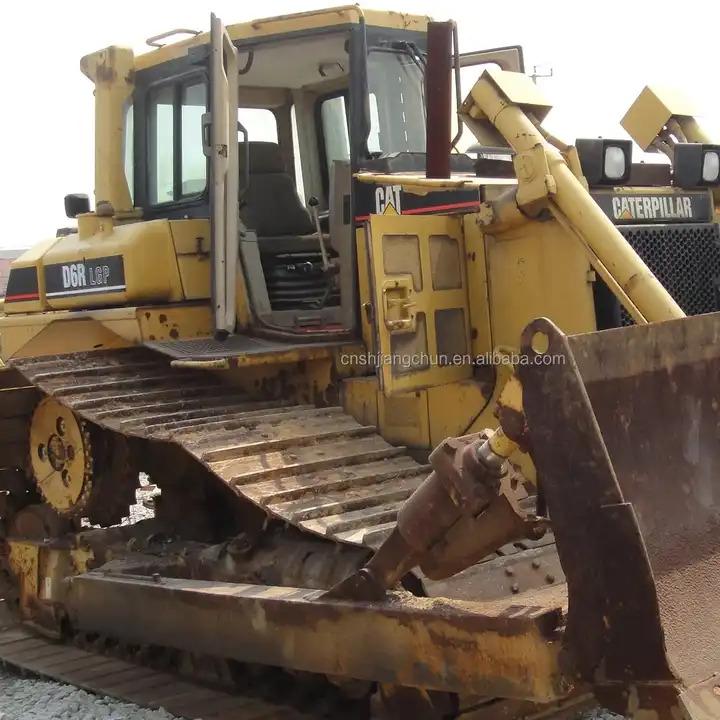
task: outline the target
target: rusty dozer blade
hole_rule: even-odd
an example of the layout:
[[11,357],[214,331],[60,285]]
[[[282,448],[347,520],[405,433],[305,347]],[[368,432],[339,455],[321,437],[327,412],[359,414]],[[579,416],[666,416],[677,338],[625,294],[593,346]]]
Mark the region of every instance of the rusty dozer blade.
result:
[[596,687],[596,695],[612,709],[632,717],[664,720],[720,718],[720,567],[720,313],[568,337],[546,319],[535,320],[524,330],[519,373],[533,456],[549,510],[560,559],[568,581],[569,609],[564,643],[567,665]]

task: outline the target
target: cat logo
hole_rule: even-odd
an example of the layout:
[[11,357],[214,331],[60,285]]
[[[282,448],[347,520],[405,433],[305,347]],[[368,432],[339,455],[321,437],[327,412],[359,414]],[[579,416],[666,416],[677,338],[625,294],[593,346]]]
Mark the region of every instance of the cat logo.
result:
[[402,214],[401,203],[401,185],[381,186],[376,187],[375,194],[375,214],[379,215],[386,214]]
[[670,196],[655,195],[651,196],[617,196],[612,198],[612,205],[613,215],[616,220],[660,220],[693,219],[693,213],[692,202],[690,196]]

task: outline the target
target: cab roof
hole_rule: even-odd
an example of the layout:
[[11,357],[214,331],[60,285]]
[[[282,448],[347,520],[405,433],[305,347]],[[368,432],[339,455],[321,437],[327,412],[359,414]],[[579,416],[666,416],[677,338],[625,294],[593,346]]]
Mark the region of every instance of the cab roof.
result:
[[[229,37],[233,40],[248,40],[270,36],[288,34],[297,32],[365,22],[368,26],[425,32],[427,23],[433,18],[394,11],[362,9],[358,4],[341,6],[264,18],[226,26]],[[209,43],[210,39],[209,33],[205,32],[180,41],[168,44],[137,56],[135,60],[135,68],[141,70],[186,55],[188,48]]]

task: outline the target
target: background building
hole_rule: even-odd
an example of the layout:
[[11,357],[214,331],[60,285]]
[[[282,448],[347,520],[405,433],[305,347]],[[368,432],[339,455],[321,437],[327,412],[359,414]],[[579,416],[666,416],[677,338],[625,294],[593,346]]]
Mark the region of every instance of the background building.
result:
[[4,297],[6,290],[10,265],[13,261],[26,250],[20,249],[11,249],[9,250],[0,250],[0,297]]

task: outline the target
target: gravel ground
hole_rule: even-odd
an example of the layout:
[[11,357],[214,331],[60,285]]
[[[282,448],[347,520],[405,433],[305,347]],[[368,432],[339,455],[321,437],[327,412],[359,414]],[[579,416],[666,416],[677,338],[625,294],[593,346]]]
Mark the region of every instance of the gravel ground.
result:
[[0,670],[0,720],[174,720],[174,716],[161,709],[157,710],[148,710],[129,703],[124,703],[108,697],[97,696],[65,684],[20,677]]

